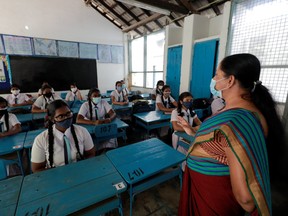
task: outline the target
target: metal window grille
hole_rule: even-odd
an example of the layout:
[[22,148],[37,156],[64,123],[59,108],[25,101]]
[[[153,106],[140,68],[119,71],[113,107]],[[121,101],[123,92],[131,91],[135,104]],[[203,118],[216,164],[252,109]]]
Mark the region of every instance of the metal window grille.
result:
[[288,0],[235,0],[232,5],[231,20],[229,35],[228,50],[227,49],[228,54],[245,53],[250,53],[257,56],[261,62],[262,67],[261,72],[260,79],[264,85],[268,88],[277,102],[285,102],[286,100],[288,89],[288,8]]

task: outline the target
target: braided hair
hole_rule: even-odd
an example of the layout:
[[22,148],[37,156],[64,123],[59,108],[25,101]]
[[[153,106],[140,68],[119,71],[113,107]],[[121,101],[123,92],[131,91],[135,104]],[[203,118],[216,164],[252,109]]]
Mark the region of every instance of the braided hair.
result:
[[[9,131],[9,116],[7,108],[4,113],[4,120],[6,127],[6,131]],[[8,107],[8,103],[7,100],[2,97],[0,97],[0,103],[5,103],[6,105],[6,107]]]
[[90,120],[92,120],[93,113],[92,110],[92,104],[91,97],[93,93],[100,93],[100,90],[97,88],[91,88],[88,93],[88,100],[89,110],[90,116]]
[[[65,106],[69,107],[67,103],[65,101],[61,100],[56,100],[52,102],[47,106],[47,114],[49,118],[48,123],[48,141],[49,159],[48,157],[49,164],[51,168],[54,167],[54,144],[53,125],[54,124],[53,119],[54,119],[56,110],[64,106]],[[72,124],[70,128],[71,128],[71,132],[74,140],[78,155],[79,155],[80,159],[84,159],[82,154],[80,152],[79,146],[79,142],[77,138],[73,124]]]

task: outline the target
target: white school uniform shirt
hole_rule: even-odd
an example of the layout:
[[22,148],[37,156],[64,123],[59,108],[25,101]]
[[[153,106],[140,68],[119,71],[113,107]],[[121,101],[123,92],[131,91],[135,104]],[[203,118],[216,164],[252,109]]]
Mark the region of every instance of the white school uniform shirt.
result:
[[68,101],[81,100],[79,99],[81,95],[81,94],[79,90],[77,90],[76,93],[74,93],[71,91],[69,91],[66,95],[65,100]]
[[[163,104],[164,108],[165,106],[162,102],[161,96],[162,98],[163,96],[163,101],[166,102],[166,108],[169,108],[168,102],[168,98],[164,98],[164,96],[158,94],[156,98],[156,111],[159,111],[160,110],[157,105],[157,103],[159,103]],[[173,103],[175,101],[173,97],[170,95],[169,94],[170,102]]]
[[[53,159],[55,168],[56,167],[65,165],[64,148],[64,134],[69,139],[70,143],[71,155],[71,159],[73,162],[77,162],[77,148],[76,148],[73,136],[71,132],[71,128],[69,128],[63,133],[55,128],[55,125],[53,125],[54,145],[53,144],[54,154]],[[41,163],[47,161],[48,167],[51,167],[49,160],[49,141],[48,130],[45,130],[35,138],[32,148],[31,157],[31,162],[36,163]],[[84,155],[84,151],[90,151],[94,146],[91,136],[87,130],[83,127],[78,125],[74,125],[75,132],[78,140],[80,154]]]
[[[98,120],[101,120],[105,118],[105,114],[107,114],[112,108],[107,101],[101,99],[100,102],[99,102],[96,107],[91,101],[92,109],[92,120],[95,121],[96,119],[96,113],[97,111]],[[86,120],[90,120],[90,112],[89,107],[89,103],[88,101],[82,104],[78,113],[79,114],[83,116]]]
[[[9,130],[14,126],[17,124],[21,124],[17,118],[16,115],[12,114],[13,113],[8,113],[9,118],[8,120],[9,126]],[[3,132],[7,131],[7,127],[5,123],[5,115],[3,115],[0,120],[1,124],[0,123],[2,131]]]
[[126,95],[123,91],[123,89],[119,94],[117,90],[114,90],[110,95],[110,96],[114,96],[116,101],[119,102],[125,102],[124,99],[125,94]]
[[[104,100],[102,100],[97,104],[97,108],[95,108],[95,106],[92,102],[92,120],[95,121],[96,119],[96,113],[97,111],[98,120],[101,120],[105,118],[105,114],[107,114],[112,108],[110,104],[108,104],[108,102]],[[100,150],[106,148],[116,148],[118,147],[118,143],[116,138],[115,138],[105,141],[102,142],[97,145],[97,150]],[[83,103],[78,113],[79,114],[83,116],[86,120],[90,120],[90,113],[88,101],[84,103]]]
[[42,95],[40,96],[39,96],[36,100],[33,105],[34,105],[39,108],[43,110],[44,109],[46,109],[46,104],[50,104],[51,102],[55,100],[60,99],[62,100],[62,98],[57,95],[53,95],[48,99]]
[[23,94],[19,93],[18,95],[10,94],[6,97],[6,101],[7,100],[9,105],[15,104],[15,100],[17,97],[17,104],[20,104],[30,101],[30,98],[25,94]]
[[[38,95],[42,95],[42,90],[41,87],[38,91]],[[51,91],[54,96],[55,92],[53,88],[51,88]]]

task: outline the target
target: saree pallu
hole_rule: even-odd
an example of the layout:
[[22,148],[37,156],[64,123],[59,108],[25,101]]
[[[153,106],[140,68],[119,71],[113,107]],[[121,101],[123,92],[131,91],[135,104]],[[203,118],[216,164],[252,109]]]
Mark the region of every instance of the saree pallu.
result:
[[[232,109],[215,115],[203,122],[199,130],[195,136],[195,141],[188,152],[193,151],[193,146],[213,140],[216,133],[220,132],[226,139],[228,144],[241,166],[244,172],[248,189],[254,201],[256,208],[250,215],[271,215],[272,210],[268,164],[268,160],[265,139],[261,125],[259,121],[252,112],[242,109]],[[188,153],[187,158],[187,165],[183,180],[183,186],[180,199],[178,215],[187,215],[191,216],[198,215],[204,216],[221,215],[244,215],[244,211],[237,202],[233,194],[230,179],[229,167],[211,158],[206,158],[193,156]]]

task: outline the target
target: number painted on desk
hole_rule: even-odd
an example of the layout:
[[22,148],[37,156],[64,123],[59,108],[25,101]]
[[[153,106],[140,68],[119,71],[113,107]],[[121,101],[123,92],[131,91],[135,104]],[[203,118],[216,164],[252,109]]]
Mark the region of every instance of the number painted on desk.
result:
[[128,175],[130,180],[134,180],[136,178],[134,177],[139,177],[144,174],[144,171],[140,168],[137,169],[132,172],[128,172]]
[[37,208],[37,210],[33,212],[30,213],[30,212],[25,213],[25,216],[48,216],[50,212],[50,204],[48,204],[45,209],[45,206],[44,208],[42,207]]
[[101,127],[101,133],[103,133],[110,132],[111,128],[111,125],[107,125],[109,126],[105,126]]

